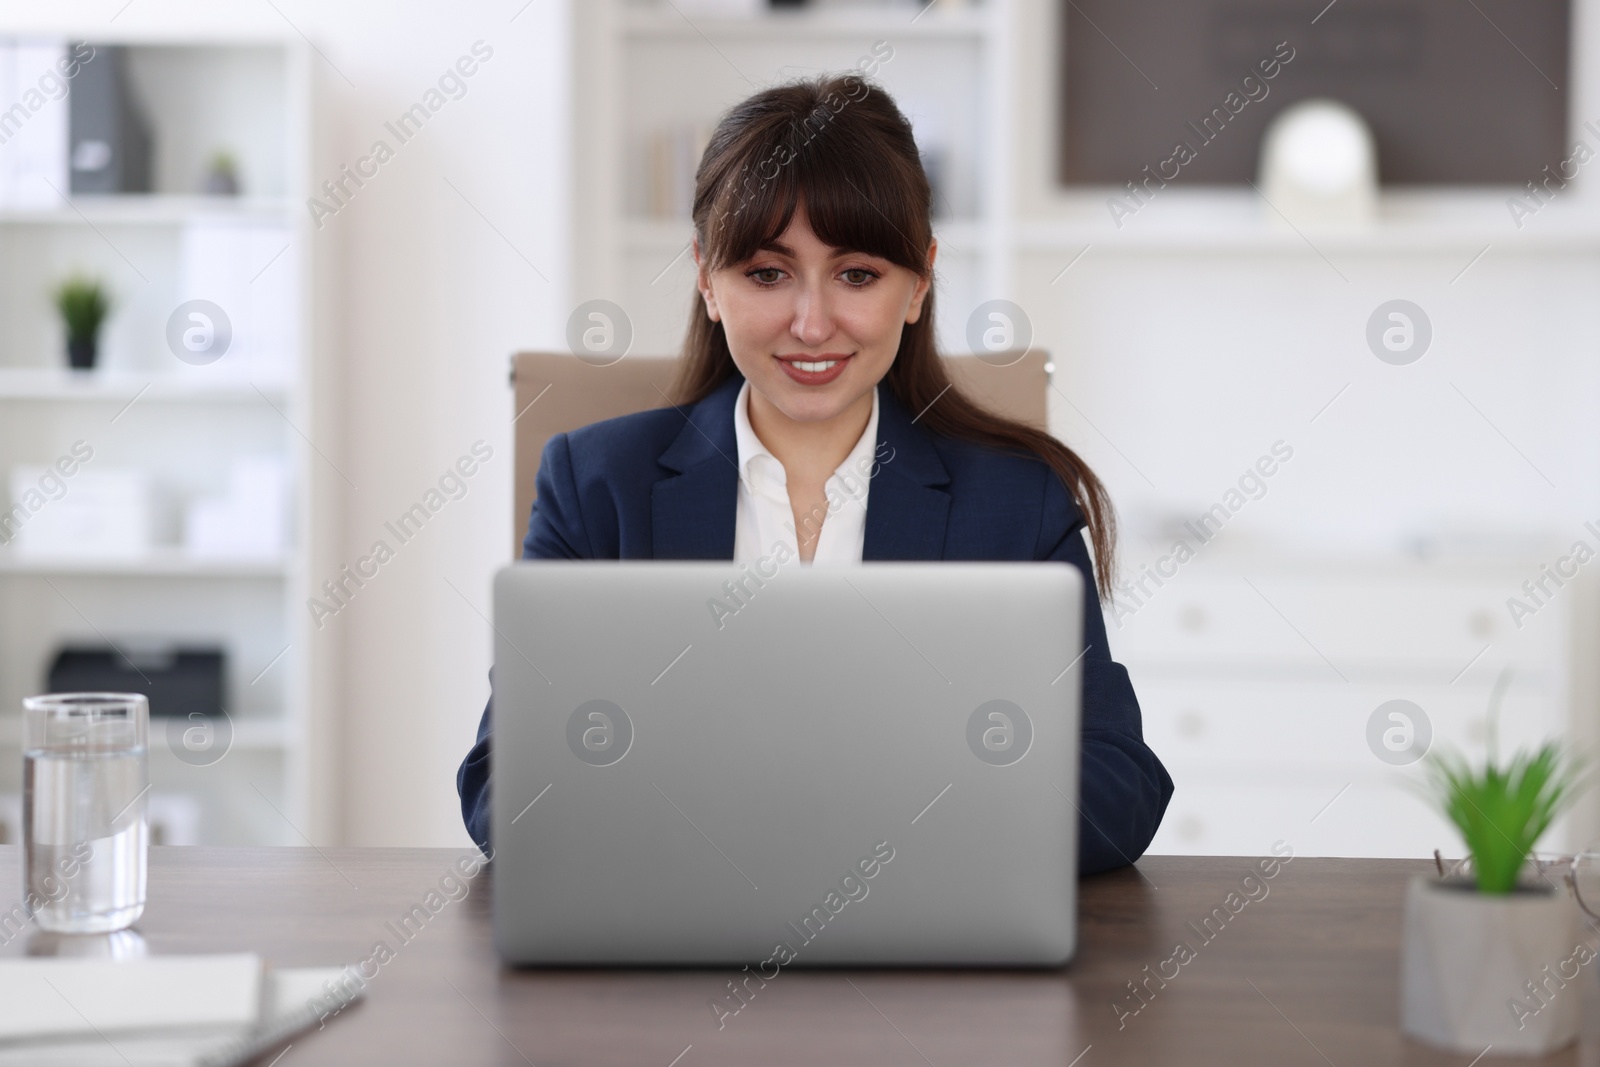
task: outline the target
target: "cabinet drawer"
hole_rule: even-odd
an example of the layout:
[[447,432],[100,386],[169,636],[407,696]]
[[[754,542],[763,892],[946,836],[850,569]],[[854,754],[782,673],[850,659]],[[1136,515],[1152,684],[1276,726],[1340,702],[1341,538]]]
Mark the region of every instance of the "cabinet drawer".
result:
[[1370,778],[1353,779],[1330,775],[1298,775],[1293,783],[1254,780],[1248,775],[1217,776],[1193,773],[1175,776],[1176,792],[1148,852],[1162,854],[1267,856],[1276,841],[1286,841],[1298,855],[1377,857],[1428,857],[1436,847],[1447,856],[1459,856],[1464,849],[1451,826],[1421,798],[1391,782]]
[[1106,614],[1114,654],[1125,663],[1259,663],[1302,666],[1348,676],[1376,664],[1437,664],[1446,683],[1488,645],[1503,641],[1515,631],[1504,603],[1516,588],[1489,579],[1471,583],[1403,582],[1363,578],[1347,580],[1238,576],[1180,576],[1136,606],[1132,600]]
[[[1351,771],[1380,770],[1394,765],[1377,756],[1369,740],[1369,725],[1378,707],[1394,699],[1408,700],[1421,709],[1421,722],[1391,719],[1394,708],[1378,717],[1381,727],[1376,743],[1387,751],[1407,744],[1405,729],[1429,732],[1432,745],[1451,744],[1473,757],[1481,756],[1487,733],[1488,686],[1414,687],[1332,683],[1139,681],[1134,681],[1143,713],[1144,739],[1168,766],[1340,767]],[[1520,747],[1536,745],[1562,734],[1563,719],[1540,678],[1520,678],[1506,691],[1498,721],[1500,752],[1508,754]]]
[[[1289,781],[1247,774],[1191,771],[1175,774],[1176,791],[1148,852],[1158,854],[1267,856],[1274,842],[1286,841],[1299,856],[1430,857],[1436,847],[1447,857],[1459,857],[1466,852],[1458,833],[1422,796],[1404,787],[1397,778],[1299,774]],[[1569,820],[1558,820],[1539,847],[1557,852],[1582,847],[1587,843],[1574,839]]]

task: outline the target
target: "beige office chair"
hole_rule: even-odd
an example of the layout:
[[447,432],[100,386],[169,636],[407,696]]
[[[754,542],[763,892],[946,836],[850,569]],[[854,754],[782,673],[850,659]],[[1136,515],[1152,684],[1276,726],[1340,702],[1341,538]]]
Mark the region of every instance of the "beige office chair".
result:
[[[535,494],[535,481],[544,446],[552,436],[604,419],[666,405],[678,364],[677,358],[629,357],[608,366],[595,366],[564,352],[524,352],[513,356],[515,458],[514,471],[513,558],[519,558]],[[972,397],[1001,414],[1041,428],[1047,428],[1048,354],[1032,349],[1011,363],[1009,355],[947,357],[952,379]]]

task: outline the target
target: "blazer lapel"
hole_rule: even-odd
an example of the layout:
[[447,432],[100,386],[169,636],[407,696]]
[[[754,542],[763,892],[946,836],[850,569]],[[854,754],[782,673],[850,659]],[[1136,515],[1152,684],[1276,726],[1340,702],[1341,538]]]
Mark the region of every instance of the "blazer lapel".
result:
[[950,477],[927,432],[918,427],[887,386],[878,385],[879,408],[878,445],[875,456],[880,466],[868,492],[862,560],[937,560],[943,558],[950,499],[948,492],[936,487],[950,484]]
[[657,462],[678,475],[658,481],[652,489],[652,556],[657,559],[733,560],[738,479],[737,448],[733,424],[733,405],[744,379],[736,374],[685,413],[688,421]]
[[[738,482],[737,447],[733,426],[733,407],[744,378],[735,375],[687,412],[687,422],[658,462],[678,474],[655,483],[652,493],[652,554],[655,559],[732,560],[734,552]],[[950,497],[940,486],[949,485],[950,476],[925,430],[920,429],[886,386],[879,384],[878,469],[869,489],[863,548],[863,560],[935,560],[943,558]]]

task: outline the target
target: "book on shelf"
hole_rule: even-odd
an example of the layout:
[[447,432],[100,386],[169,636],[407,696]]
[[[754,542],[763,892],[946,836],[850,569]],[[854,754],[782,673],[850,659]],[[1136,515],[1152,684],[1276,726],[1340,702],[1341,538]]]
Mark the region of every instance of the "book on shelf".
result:
[[712,132],[711,126],[704,123],[683,123],[663,127],[652,132],[647,136],[646,185],[646,214],[658,219],[687,219],[691,217],[695,185],[695,174]]
[[64,41],[16,40],[0,38],[0,209],[43,210],[61,206],[61,195],[69,188],[68,162],[69,110],[67,98],[68,84],[63,72],[68,55]]

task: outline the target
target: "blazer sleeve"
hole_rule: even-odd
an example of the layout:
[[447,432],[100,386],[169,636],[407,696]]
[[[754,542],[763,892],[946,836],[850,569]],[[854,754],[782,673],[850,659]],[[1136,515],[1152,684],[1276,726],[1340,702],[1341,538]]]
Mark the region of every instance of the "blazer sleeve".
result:
[[1143,741],[1141,712],[1126,668],[1111,658],[1106,630],[1085,538],[1083,514],[1057,476],[1047,476],[1038,558],[1072,563],[1083,576],[1085,589],[1083,631],[1085,650],[1079,665],[1081,684],[1081,752],[1079,786],[1079,872],[1086,875],[1131,864],[1141,856],[1156,832],[1174,790],[1173,780],[1157,756]]
[[[545,444],[536,481],[536,501],[532,509],[521,558],[591,558],[590,542],[581,519],[569,445],[566,434],[558,434]],[[471,839],[488,855],[492,855],[490,837],[490,776],[493,673],[490,669],[491,696],[481,718],[476,741],[458,769],[457,783],[463,818]]]

